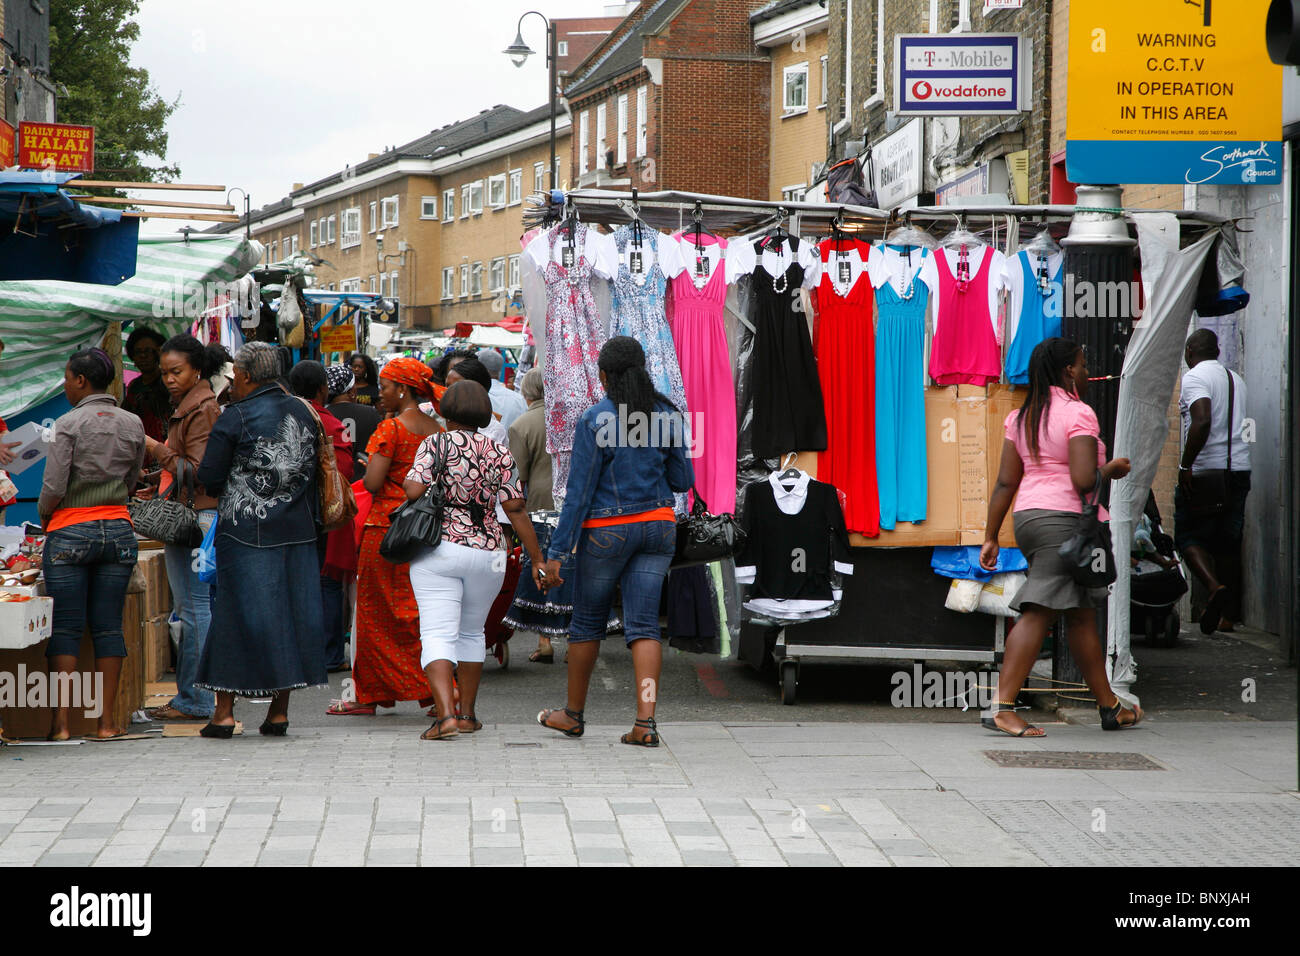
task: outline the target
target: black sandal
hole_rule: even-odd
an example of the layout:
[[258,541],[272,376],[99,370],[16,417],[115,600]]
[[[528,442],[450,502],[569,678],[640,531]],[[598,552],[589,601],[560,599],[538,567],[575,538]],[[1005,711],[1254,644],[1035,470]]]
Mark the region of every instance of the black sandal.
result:
[[655,718],[647,718],[634,720],[634,726],[647,729],[649,732],[640,737],[636,737],[631,734],[623,734],[620,742],[629,745],[648,747],[658,747],[660,743]]
[[[1032,737],[1036,738],[1047,736],[1038,726],[1028,724],[1018,733],[1006,729],[997,724],[995,717],[981,717],[981,725],[986,729],[1018,738]],[[997,707],[995,713],[1010,712],[1015,712],[1015,701],[1010,702],[996,701]],[[1038,733],[1029,733],[1036,730]]]
[[270,736],[283,737],[287,735],[288,720],[277,722],[271,722],[268,717],[259,727],[259,733],[264,736]]
[[200,736],[211,739],[230,739],[234,736],[235,725],[216,725],[210,722],[200,729]]
[[1101,721],[1102,729],[1106,731],[1115,731],[1134,726],[1142,719],[1143,713],[1140,707],[1135,707],[1130,711],[1134,716],[1133,721],[1123,722],[1119,720],[1119,714],[1126,709],[1121,699],[1116,694],[1116,702],[1112,707],[1104,708],[1099,705],[1098,710]]
[[482,730],[483,726],[482,722],[477,720],[475,714],[458,714],[454,716],[458,722],[458,730],[460,721],[470,722],[473,727],[469,730],[460,729],[459,733],[473,733]]
[[420,739],[429,741],[450,739],[458,736],[460,732],[457,726],[454,725],[449,731],[445,732],[441,729],[443,724],[449,721],[457,721],[456,717],[453,715],[435,721],[433,725],[421,735]]
[[536,718],[539,725],[561,732],[567,737],[576,738],[582,737],[585,730],[584,711],[573,711],[564,706],[563,713],[577,722],[577,726],[573,728],[562,728],[551,725],[546,722],[552,714],[556,713],[558,709],[551,709],[540,711]]

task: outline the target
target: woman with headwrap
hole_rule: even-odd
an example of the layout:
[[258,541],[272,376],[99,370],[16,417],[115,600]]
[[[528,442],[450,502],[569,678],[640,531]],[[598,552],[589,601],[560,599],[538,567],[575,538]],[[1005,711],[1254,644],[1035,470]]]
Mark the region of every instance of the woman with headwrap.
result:
[[[43,567],[47,591],[54,600],[52,632],[46,651],[51,673],[70,674],[75,670],[84,629],[89,629],[93,642],[96,671],[104,677],[97,736],[100,740],[123,736],[126,730],[112,722],[122,663],[126,655],[122,626],[126,589],[139,552],[126,506],[129,491],[135,487],[145,455],[146,433],[139,417],[120,408],[106,390],[115,377],[114,363],[102,349],[94,348],[76,352],[66,364],[63,387],[72,409],[56,421],[37,508],[46,532]],[[69,702],[54,709],[48,740],[68,740]]]
[[319,429],[309,407],[279,386],[283,365],[279,349],[270,343],[250,342],[239,349],[234,359],[233,399],[213,425],[196,478],[208,493],[218,496],[216,599],[194,684],[216,692],[216,710],[201,736],[228,740],[235,730],[234,697],[273,697],[267,717],[259,729],[266,736],[285,736],[290,690],[327,684],[317,550],[320,507],[317,474]]
[[431,702],[428,681],[420,663],[421,647],[418,610],[409,577],[409,565],[390,563],[380,555],[379,546],[389,526],[389,514],[406,499],[403,484],[422,440],[440,430],[435,421],[420,410],[419,403],[432,395],[431,371],[424,363],[409,357],[395,357],[385,364],[379,376],[379,404],[391,416],[378,423],[367,448],[369,458],[363,481],[373,500],[360,543],[357,573],[357,605],[353,669],[354,701],[336,701],[327,711],[334,715],[374,715],[376,706],[392,707],[401,700],[417,700],[427,707]]

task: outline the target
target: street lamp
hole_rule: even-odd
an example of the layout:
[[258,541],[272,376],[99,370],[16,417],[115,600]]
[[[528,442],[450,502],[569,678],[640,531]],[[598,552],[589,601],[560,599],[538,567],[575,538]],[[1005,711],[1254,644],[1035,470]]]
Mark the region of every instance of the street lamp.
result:
[[238,191],[243,195],[245,208],[246,239],[251,239],[251,229],[250,200],[246,191],[239,187],[233,187],[227,190],[226,199],[226,203],[229,204],[232,192]]
[[522,22],[527,16],[534,15],[541,17],[546,24],[548,37],[547,46],[548,50],[547,57],[549,67],[550,145],[551,167],[550,186],[552,190],[558,189],[558,159],[556,151],[557,95],[558,91],[557,70],[557,29],[555,24],[538,11],[528,11],[519,18],[516,37],[513,43],[503,51],[516,67],[522,67],[526,61],[534,52],[522,39]]

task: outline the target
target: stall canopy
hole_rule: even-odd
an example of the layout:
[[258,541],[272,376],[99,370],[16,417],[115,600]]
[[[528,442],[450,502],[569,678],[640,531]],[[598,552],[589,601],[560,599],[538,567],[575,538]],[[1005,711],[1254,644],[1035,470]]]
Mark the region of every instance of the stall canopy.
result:
[[118,285],[93,285],[63,281],[0,281],[0,337],[6,346],[0,371],[5,387],[0,392],[0,416],[12,416],[54,395],[60,390],[66,358],[77,349],[98,344],[109,324],[139,322],[168,335],[188,330],[215,296],[227,294],[227,287],[246,273],[260,260],[263,247],[241,237],[141,238],[134,276]]
[[0,172],[0,282],[14,280],[55,280],[116,286],[135,274],[139,220],[123,217],[121,211],[83,204],[60,188],[76,175],[43,171]]

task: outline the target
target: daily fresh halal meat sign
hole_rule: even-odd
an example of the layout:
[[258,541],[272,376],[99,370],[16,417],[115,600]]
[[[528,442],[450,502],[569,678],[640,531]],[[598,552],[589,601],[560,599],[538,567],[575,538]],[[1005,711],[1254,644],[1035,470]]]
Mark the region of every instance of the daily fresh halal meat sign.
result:
[[963,34],[959,35],[902,34],[895,36],[894,79],[895,113],[921,116],[1015,114],[1028,107],[1031,43],[1017,34]]
[[29,169],[52,169],[57,171],[91,173],[94,168],[94,127],[24,122],[19,125],[18,146],[18,166]]

